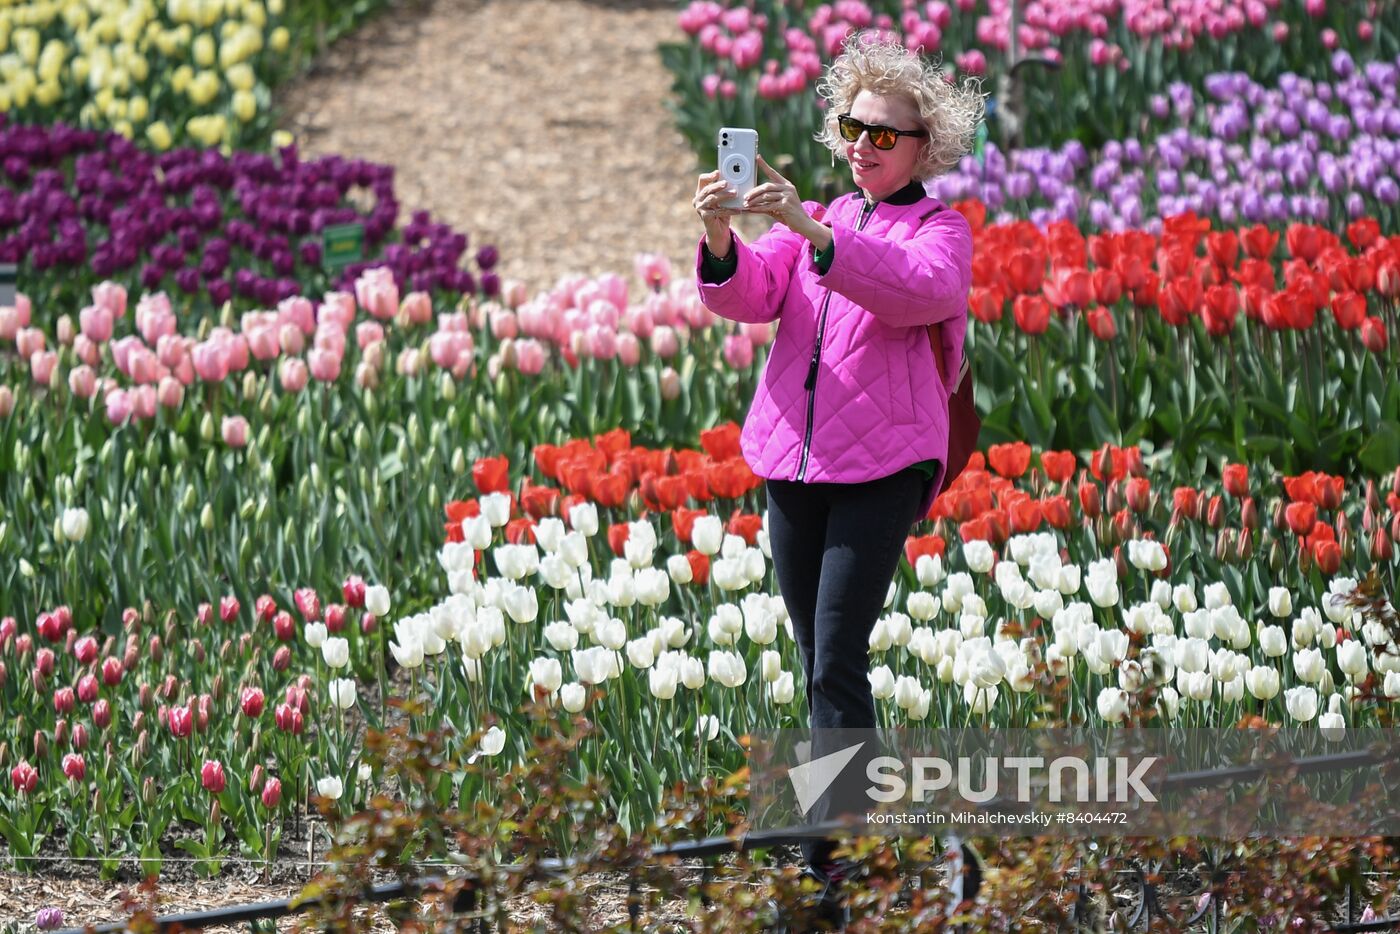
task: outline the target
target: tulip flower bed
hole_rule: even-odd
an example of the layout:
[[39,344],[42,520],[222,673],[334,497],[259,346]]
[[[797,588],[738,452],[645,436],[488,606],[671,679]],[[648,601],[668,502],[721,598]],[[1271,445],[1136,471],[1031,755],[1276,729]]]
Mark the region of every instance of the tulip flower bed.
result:
[[300,67],[317,36],[333,38],[385,5],[382,0],[340,4],[253,0],[224,4],[188,0],[95,8],[73,1],[12,6],[0,9],[0,30],[7,52],[0,67],[0,109],[18,121],[71,121],[87,128],[108,128],[128,139],[141,140],[161,152],[176,144],[255,146],[266,143],[273,131],[269,108],[271,88]]
[[[469,239],[419,211],[402,230],[401,242],[393,242],[399,205],[394,195],[392,167],[332,156],[304,162],[293,145],[281,148],[276,156],[240,151],[231,155],[182,148],[154,156],[114,133],[75,129],[66,125],[26,126],[0,121],[0,160],[11,183],[0,188],[0,261],[20,263],[20,281],[41,311],[80,300],[96,282],[114,277],[130,288],[163,289],[193,297],[196,317],[228,301],[267,306],[306,290],[348,283],[368,267],[382,264],[391,268],[396,286],[449,294],[497,291],[495,247],[484,246],[476,252],[477,275],[459,266]],[[366,261],[350,265],[331,283],[322,268],[322,232],[330,224],[363,223]],[[364,215],[353,200],[369,192],[374,206]]]
[[[223,859],[272,857],[289,822],[314,795],[341,809],[363,799],[380,777],[359,758],[358,731],[384,725],[388,699],[404,698],[411,728],[451,722],[455,754],[512,763],[530,754],[533,727],[518,706],[525,697],[587,714],[595,729],[577,740],[570,775],[607,778],[615,796],[605,804],[625,827],[643,826],[669,783],[731,772],[743,763],[737,738],[753,727],[804,724],[794,680],[800,661],[773,577],[758,484],[738,453],[736,424],[703,433],[704,450],[658,451],[633,446],[625,432],[536,448],[523,476],[505,457],[477,460],[470,472],[477,495],[445,504],[446,532],[419,532],[439,542],[434,572],[324,543],[332,586],[305,587],[302,569],[225,561],[168,603],[127,607],[108,625],[88,605],[75,568],[109,547],[111,533],[81,506],[67,507],[52,522],[66,587],[36,596],[0,621],[0,695],[9,714],[0,729],[0,829],[16,859],[61,852],[159,869],[163,856],[184,851],[212,874]],[[1012,444],[990,447],[933,506],[934,532],[911,537],[871,641],[873,686],[882,723],[1027,725],[1048,715],[1066,722],[1140,720],[1162,725],[1224,725],[1252,716],[1338,728],[1392,723],[1400,682],[1395,635],[1362,619],[1346,598],[1368,573],[1389,593],[1395,586],[1394,534],[1400,533],[1400,475],[1356,485],[1321,473],[1281,477],[1238,462],[1200,485],[1180,485],[1161,459],[1129,446],[1079,454]],[[427,790],[440,803],[493,800],[489,775],[443,773]],[[239,529],[213,528],[195,536],[237,539]]]
[[[1138,133],[1150,100],[1173,77],[1198,87],[1210,73],[1247,66],[1254,79],[1269,82],[1288,70],[1305,70],[1306,77],[1325,81],[1328,57],[1340,48],[1363,60],[1400,55],[1400,31],[1377,12],[1384,4],[1291,0],[1230,0],[1220,3],[1164,3],[1151,0],[1110,5],[1063,0],[1023,3],[1019,54],[1045,57],[1060,67],[1021,74],[1025,108],[1024,142],[1053,147],[1075,139],[1092,147]],[[820,116],[812,86],[850,33],[867,27],[881,30],[920,52],[941,55],[958,73],[990,77],[989,91],[1009,63],[1009,4],[1004,2],[891,0],[788,3],[775,0],[694,0],[678,16],[688,41],[663,45],[662,56],[675,78],[679,124],[705,165],[713,158],[715,126],[761,126],[765,152],[797,154],[799,163],[787,174],[801,190],[837,194],[849,182],[826,168],[806,168],[811,150],[810,135]]]
[[1091,229],[1155,228],[1163,217],[1190,211],[1230,224],[1310,222],[1337,227],[1364,215],[1374,216],[1387,231],[1400,227],[1400,61],[1371,61],[1359,67],[1344,50],[1332,55],[1332,74],[1317,83],[1288,72],[1267,88],[1240,71],[1207,75],[1201,92],[1177,81],[1149,101],[1150,122],[1143,141],[1133,137],[1110,141],[1092,155],[1076,140],[1058,148],[1032,147],[1006,153],[989,143],[983,163],[968,155],[956,169],[931,182],[929,192],[947,201],[975,197],[994,209],[999,220],[1027,218],[1042,226],[1053,219],[1066,219]]

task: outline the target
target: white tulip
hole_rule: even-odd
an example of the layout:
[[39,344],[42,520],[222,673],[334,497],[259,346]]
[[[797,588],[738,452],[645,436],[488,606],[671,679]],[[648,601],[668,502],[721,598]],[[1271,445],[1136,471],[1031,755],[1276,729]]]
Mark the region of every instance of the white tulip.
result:
[[491,726],[481,738],[478,751],[474,752],[468,759],[468,764],[472,764],[481,756],[493,757],[503,752],[505,741],[505,733],[497,726]]
[[1274,625],[1264,626],[1259,635],[1259,646],[1267,657],[1281,657],[1288,653],[1288,639],[1281,626]]
[[687,656],[682,662],[679,668],[681,681],[688,690],[699,690],[706,683],[706,676],[704,666],[697,657]]
[[1172,587],[1166,580],[1158,579],[1152,582],[1149,598],[1163,613],[1171,607]]
[[617,664],[614,651],[602,646],[594,646],[589,648],[575,651],[571,653],[575,671],[579,681],[588,685],[600,684],[612,677]]
[[558,551],[567,532],[563,520],[554,516],[547,516],[538,520],[533,529],[535,543],[547,553],[553,553]]
[[586,698],[586,688],[578,682],[573,682],[562,685],[559,692],[561,706],[569,713],[577,713],[583,709]]
[[683,646],[689,641],[692,630],[686,627],[683,621],[674,617],[662,617],[658,626],[664,643],[671,648],[679,648]]
[[1178,676],[1178,687],[1182,689],[1182,693],[1190,699],[1203,702],[1210,700],[1214,693],[1216,680],[1207,670],[1199,672],[1180,672]]
[[1142,664],[1135,660],[1130,659],[1122,662],[1118,669],[1118,680],[1120,688],[1127,693],[1136,693],[1141,689],[1146,679]]
[[1176,642],[1177,654],[1175,660],[1176,666],[1181,670],[1188,673],[1195,673],[1205,671],[1209,661],[1209,647],[1205,640],[1197,638],[1189,638]]
[[723,541],[724,533],[723,523],[718,516],[706,515],[697,518],[692,525],[691,542],[696,551],[704,555],[712,557],[719,552]]
[[343,795],[343,784],[340,778],[333,776],[328,776],[318,779],[316,787],[318,795],[329,800],[337,800]]
[[1325,664],[1320,650],[1316,648],[1311,648],[1295,652],[1293,656],[1293,664],[1296,676],[1302,681],[1312,683],[1320,682],[1325,671]]
[[1146,635],[1152,632],[1156,614],[1156,604],[1149,602],[1128,607],[1123,612],[1123,626],[1129,632]]
[[1219,686],[1220,698],[1222,703],[1238,702],[1243,698],[1245,687],[1243,678],[1236,678],[1228,682],[1221,682]]
[[556,591],[567,590],[571,585],[575,585],[577,580],[573,570],[560,554],[552,553],[544,556],[540,559],[538,574],[541,581],[547,586]]
[[910,617],[921,622],[926,622],[932,619],[940,610],[940,600],[932,594],[925,591],[916,591],[910,593],[906,601],[906,608]]
[[412,669],[422,665],[424,660],[424,654],[421,642],[414,638],[405,639],[400,635],[400,641],[393,641],[389,643],[390,652],[401,667]]
[[964,686],[964,699],[973,713],[984,714],[990,711],[994,706],[999,694],[998,690],[995,686],[989,687],[978,687],[974,682],[970,681]]
[[756,548],[748,548],[739,558],[743,572],[749,584],[757,584],[763,581],[767,574],[767,563],[761,551]]
[[1191,586],[1183,583],[1175,586],[1172,591],[1172,603],[1180,613],[1187,613],[1199,609],[1195,593]]
[[666,563],[667,571],[670,578],[675,584],[680,585],[691,583],[694,578],[693,571],[689,558],[683,554],[669,556]]
[[1286,709],[1291,717],[1300,722],[1307,722],[1312,720],[1318,712],[1318,694],[1314,688],[1306,686],[1297,686],[1284,691]]
[[488,519],[493,528],[498,528],[509,523],[511,498],[507,493],[493,492],[479,497],[480,514]]
[[590,568],[587,537],[581,532],[576,529],[566,534],[560,544],[559,555],[569,567],[577,571],[586,566]]
[[793,672],[783,671],[778,678],[769,683],[769,689],[770,697],[775,704],[787,704],[792,702],[795,693]]
[[530,683],[538,686],[551,693],[559,690],[562,684],[562,665],[558,659],[546,657],[537,657],[529,662],[529,675]]
[[992,569],[995,558],[995,554],[989,543],[980,539],[975,539],[964,544],[963,549],[964,560],[969,569],[976,573],[986,573]]
[[1250,669],[1245,675],[1244,681],[1251,695],[1260,701],[1267,701],[1277,696],[1280,689],[1280,673],[1275,669],[1266,665],[1257,665]]
[[761,679],[765,682],[771,683],[779,677],[782,671],[780,653],[771,649],[762,651],[760,662]]
[[736,688],[743,684],[747,678],[747,668],[742,656],[735,652],[721,651],[712,651],[707,660],[707,670],[709,678],[731,689]]
[[621,651],[628,640],[625,624],[621,619],[614,617],[606,619],[596,626],[592,638],[600,645],[612,651]]
[[754,607],[752,611],[746,610],[744,614],[744,630],[749,640],[759,645],[767,645],[775,641],[777,636],[777,620],[775,615],[765,608]]
[[1280,618],[1289,617],[1292,612],[1292,599],[1290,591],[1286,587],[1274,586],[1269,589],[1267,601],[1268,609],[1273,616]]
[[1333,711],[1325,713],[1318,717],[1318,727],[1324,738],[1330,742],[1340,742],[1345,736],[1345,721],[1342,713]]
[[1351,682],[1355,683],[1364,679],[1369,669],[1366,650],[1360,641],[1353,639],[1349,639],[1337,646],[1336,653],[1338,666]]
[[1059,678],[1069,676],[1069,665],[1068,661],[1057,643],[1051,643],[1046,650],[1045,657],[1047,666],[1054,677]]
[[391,604],[389,589],[382,585],[372,585],[366,588],[364,602],[366,611],[377,617],[383,617],[389,613]]
[[1036,614],[1043,619],[1050,619],[1064,607],[1063,597],[1057,589],[1043,589],[1034,593],[1033,604]]
[[670,580],[666,573],[658,568],[646,567],[638,570],[634,578],[634,586],[637,602],[646,607],[656,607],[666,602],[670,595]]
[[1150,539],[1138,539],[1128,541],[1128,555],[1129,563],[1137,569],[1152,572],[1163,570],[1167,565],[1167,557],[1160,542]]
[[670,700],[674,698],[677,689],[679,676],[676,668],[671,665],[665,668],[657,667],[651,668],[648,674],[649,691],[653,697],[662,700]]
[[941,556],[935,555],[920,555],[915,563],[915,576],[922,587],[933,587],[945,578],[945,571]]
[[340,709],[348,709],[355,704],[357,697],[357,689],[355,680],[348,679],[332,679],[327,686],[331,702],[336,707]]
[[342,668],[349,665],[349,645],[347,639],[340,637],[329,637],[324,642],[322,646],[323,657],[328,666],[332,668]]
[[543,632],[545,639],[554,650],[560,652],[568,652],[575,648],[578,643],[579,634],[573,625],[566,621],[554,621],[545,626]]
[[1326,622],[1320,624],[1317,630],[1316,642],[1318,646],[1324,649],[1332,649],[1337,645],[1336,628],[1332,623]]
[[917,678],[901,674],[896,680],[893,695],[895,702],[900,708],[907,709],[917,705],[921,691],[921,686]]
[[1206,585],[1204,589],[1204,605],[1206,609],[1213,609],[1232,604],[1232,599],[1226,585],[1222,582],[1215,582]]
[[961,612],[963,599],[974,594],[974,584],[970,575],[965,572],[955,572],[947,576],[942,597],[942,602],[946,611],[952,614]]
[[720,729],[720,724],[718,718],[712,715],[706,715],[702,714],[698,719],[697,724],[697,735],[701,737],[706,741],[714,741],[718,736]]
[[305,626],[303,632],[307,645],[314,649],[320,649],[324,644],[328,636],[328,631],[326,625],[321,622],[308,622]]
[[1058,591],[1060,571],[1063,565],[1057,551],[1049,554],[1036,554],[1031,557],[1026,576],[1038,589]]
[[958,618],[958,627],[957,631],[964,640],[981,637],[985,635],[986,620],[983,616],[969,612],[962,612]]
[[1180,696],[1174,688],[1168,686],[1163,688],[1158,695],[1158,709],[1163,718],[1169,721],[1175,720],[1179,712]]
[[1000,683],[1006,675],[1006,667],[1001,657],[987,645],[981,645],[972,649],[968,664],[969,678],[971,682],[982,688],[990,688]]
[[629,662],[634,668],[641,669],[651,668],[655,660],[653,640],[649,636],[627,641],[626,646],[626,654]]
[[482,665],[480,659],[463,656],[461,660],[461,670],[468,681],[472,683],[478,683],[481,679]]
[[1096,708],[1101,718],[1110,723],[1120,722],[1128,713],[1128,694],[1120,688],[1112,687],[1103,687],[1096,698]]
[[597,534],[599,530],[599,524],[597,506],[591,502],[586,502],[571,506],[568,513],[569,525],[585,537],[591,537]]
[[742,560],[721,558],[713,561],[710,573],[711,579],[717,588],[727,592],[739,590],[748,585],[749,579],[743,564]]
[[648,519],[640,519],[628,522],[628,535],[624,545],[624,552],[623,556],[633,569],[637,569],[651,566],[658,539],[654,528]]
[[534,544],[508,544],[498,545],[492,552],[494,562],[501,576],[512,581],[517,581],[534,572],[538,567],[538,553]]
[[1383,691],[1386,696],[1393,701],[1400,700],[1400,671],[1388,671],[1385,675],[1383,683]]
[[1064,596],[1072,596],[1080,591],[1082,574],[1080,567],[1075,564],[1066,564],[1060,570],[1057,588]]
[[892,697],[895,689],[895,679],[893,673],[887,665],[881,665],[868,672],[867,677],[871,687],[873,697],[882,700]]
[[74,543],[81,542],[86,538],[89,528],[90,521],[88,512],[79,506],[63,510],[60,523],[63,538]]
[[1208,640],[1216,637],[1214,622],[1210,610],[1199,609],[1184,613],[1182,617],[1184,635],[1189,638]]
[[1005,659],[1007,671],[1006,676],[1006,682],[1016,693],[1027,693],[1034,688],[1035,684],[1029,661],[1018,649],[1010,658]]

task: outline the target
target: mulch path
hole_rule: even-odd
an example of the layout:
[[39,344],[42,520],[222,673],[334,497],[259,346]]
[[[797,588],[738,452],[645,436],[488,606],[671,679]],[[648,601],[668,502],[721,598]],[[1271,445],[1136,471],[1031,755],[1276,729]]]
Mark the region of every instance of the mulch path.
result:
[[[279,94],[280,126],[291,131],[306,155],[340,154],[394,165],[401,223],[422,208],[469,235],[469,252],[489,242],[500,250],[499,275],[523,280],[532,295],[568,274],[618,273],[641,290],[632,268],[638,252],[660,252],[671,260],[676,277],[690,276],[702,225],[690,204],[701,168],[667,110],[672,80],[657,51],[658,43],[682,38],[675,0],[406,0],[326,51],[314,71]],[[735,229],[749,241],[771,225],[770,218],[736,218]]]

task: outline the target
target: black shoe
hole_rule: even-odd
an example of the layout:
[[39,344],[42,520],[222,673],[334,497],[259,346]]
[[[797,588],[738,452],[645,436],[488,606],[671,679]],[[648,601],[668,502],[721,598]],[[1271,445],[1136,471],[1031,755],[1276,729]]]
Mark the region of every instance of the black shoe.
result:
[[818,926],[815,930],[844,930],[850,920],[849,908],[846,902],[846,884],[853,867],[848,861],[834,860],[807,867],[804,871],[804,875],[816,881],[821,886],[813,917],[822,925],[833,925],[833,927]]

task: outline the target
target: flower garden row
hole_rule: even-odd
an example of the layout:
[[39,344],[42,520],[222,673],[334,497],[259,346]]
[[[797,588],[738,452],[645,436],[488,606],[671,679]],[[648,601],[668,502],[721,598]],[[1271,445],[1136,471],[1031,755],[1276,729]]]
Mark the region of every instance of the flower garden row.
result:
[[[382,724],[387,697],[416,696],[478,755],[514,761],[531,749],[530,729],[517,708],[525,697],[587,712],[599,731],[582,740],[573,768],[610,778],[622,819],[643,820],[669,783],[734,770],[744,757],[735,739],[751,728],[801,725],[804,709],[793,701],[800,661],[772,571],[757,482],[739,455],[737,424],[704,433],[704,450],[661,451],[633,446],[625,432],[536,449],[523,477],[506,457],[481,458],[469,470],[475,496],[446,503],[435,574],[394,576],[349,549],[330,548],[335,585],[301,586],[301,568],[273,568],[267,593],[247,563],[214,565],[221,577],[169,604],[121,609],[119,626],[105,630],[76,587],[52,594],[0,620],[0,694],[10,715],[0,730],[0,829],[17,857],[57,851],[110,860],[141,858],[153,870],[171,843],[215,868],[220,857],[273,855],[285,822],[312,797],[361,801],[378,779],[358,761],[356,731]],[[1320,473],[1281,477],[1239,462],[1202,485],[1183,485],[1140,448],[1037,452],[1018,442],[991,447],[931,509],[936,531],[911,537],[869,646],[881,722],[1026,726],[1046,713],[1070,721],[1221,725],[1256,715],[1275,723],[1316,723],[1329,730],[1392,723],[1400,687],[1396,638],[1344,600],[1369,571],[1393,589],[1400,518],[1399,476],[1357,484]],[[71,570],[122,534],[98,511],[70,505],[52,516],[59,559]],[[494,793],[483,774],[446,775],[434,793],[471,801]],[[225,528],[195,528],[193,538],[225,538]]]
[[[1400,34],[1392,20],[1378,14],[1384,3],[1342,3],[1323,0],[1235,0],[1173,3],[1145,0],[1107,6],[1082,0],[1037,0],[1022,5],[1017,54],[1044,61],[1019,73],[1025,105],[1024,140],[1033,145],[1059,145],[1078,138],[1094,146],[1141,132],[1150,100],[1174,77],[1199,87],[1212,72],[1246,67],[1260,81],[1270,81],[1289,70],[1306,69],[1305,78],[1324,79],[1328,57],[1342,50],[1361,60],[1394,58],[1400,51]],[[776,0],[694,0],[677,17],[688,39],[661,47],[680,100],[680,126],[703,159],[713,153],[713,127],[724,125],[761,126],[767,151],[795,153],[803,163],[819,115],[812,86],[852,32],[871,28],[923,53],[941,57],[954,73],[988,77],[988,89],[999,94],[996,82],[1010,65],[1010,4],[977,0],[873,0],[793,4]],[[824,172],[801,175],[800,190],[813,181],[840,184]]]
[[272,135],[271,90],[303,65],[312,45],[345,32],[385,5],[382,0],[345,4],[275,0],[230,0],[223,2],[181,0],[159,3],[95,5],[71,1],[10,5],[0,8],[0,110],[21,121],[67,120],[88,128],[109,128],[126,139],[138,139],[159,151],[186,142],[207,146],[261,144]]

